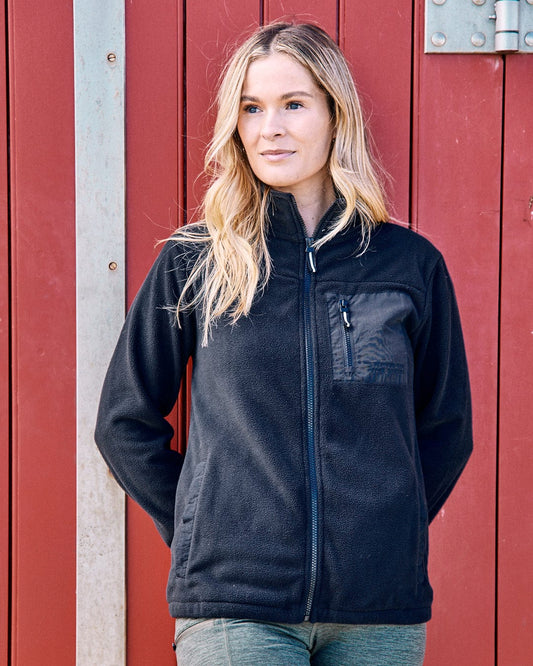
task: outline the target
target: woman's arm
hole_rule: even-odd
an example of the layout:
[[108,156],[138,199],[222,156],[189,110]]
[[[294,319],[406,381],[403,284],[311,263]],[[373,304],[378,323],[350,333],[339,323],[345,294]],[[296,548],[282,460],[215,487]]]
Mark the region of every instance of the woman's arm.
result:
[[175,492],[183,460],[179,454],[168,447],[174,431],[165,418],[171,410],[177,398],[181,379],[194,345],[193,315],[181,316],[179,327],[175,314],[169,307],[176,305],[183,280],[180,274],[178,247],[174,242],[169,242],[162,251],[144,282],[128,314],[107,372],[101,396],[95,434],[95,440],[111,471],[123,489],[149,513],[166,543],[170,544],[173,534]]
[[439,259],[433,271],[428,289],[424,319],[417,334],[415,350],[415,404],[417,415],[417,428],[419,448],[424,477],[429,520],[435,517],[454,487],[472,451],[472,423],[470,391],[467,364],[459,315],[452,283],[443,260]]

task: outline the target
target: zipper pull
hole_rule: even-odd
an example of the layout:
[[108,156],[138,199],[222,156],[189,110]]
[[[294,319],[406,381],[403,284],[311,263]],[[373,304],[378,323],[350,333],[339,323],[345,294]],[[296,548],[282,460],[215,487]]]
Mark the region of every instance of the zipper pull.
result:
[[350,313],[348,305],[346,299],[341,299],[339,302],[339,308],[343,322],[344,327],[348,330],[351,326],[350,317]]
[[312,247],[313,238],[306,237],[306,251],[308,267],[311,273],[316,273],[316,269],[315,250],[313,246]]

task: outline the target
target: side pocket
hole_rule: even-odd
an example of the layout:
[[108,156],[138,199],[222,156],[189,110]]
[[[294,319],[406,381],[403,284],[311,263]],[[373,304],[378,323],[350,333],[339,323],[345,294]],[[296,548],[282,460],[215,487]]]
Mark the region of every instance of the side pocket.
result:
[[198,500],[205,470],[205,462],[201,462],[197,467],[189,489],[188,499],[182,517],[181,523],[178,529],[178,539],[175,550],[176,562],[176,574],[179,578],[185,576],[192,538],[194,522]]
[[427,508],[425,500],[425,497],[420,497],[419,520],[419,532],[417,584],[422,585],[426,584],[428,580],[428,574],[427,570],[428,564],[428,523]]

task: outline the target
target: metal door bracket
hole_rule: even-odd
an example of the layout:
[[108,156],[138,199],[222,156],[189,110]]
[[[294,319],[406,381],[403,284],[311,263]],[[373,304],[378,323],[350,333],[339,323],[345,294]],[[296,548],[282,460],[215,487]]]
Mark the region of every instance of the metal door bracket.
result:
[[425,9],[425,53],[533,53],[533,0],[469,0],[426,0]]

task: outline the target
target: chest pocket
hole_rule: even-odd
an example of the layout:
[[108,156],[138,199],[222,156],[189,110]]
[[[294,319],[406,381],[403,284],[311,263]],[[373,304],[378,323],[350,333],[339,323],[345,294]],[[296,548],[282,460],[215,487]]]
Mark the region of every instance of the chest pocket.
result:
[[411,348],[406,329],[408,319],[413,313],[413,303],[406,293],[395,291],[384,291],[347,295],[326,293],[332,350],[333,380],[353,381],[374,384],[402,385],[408,382]]

